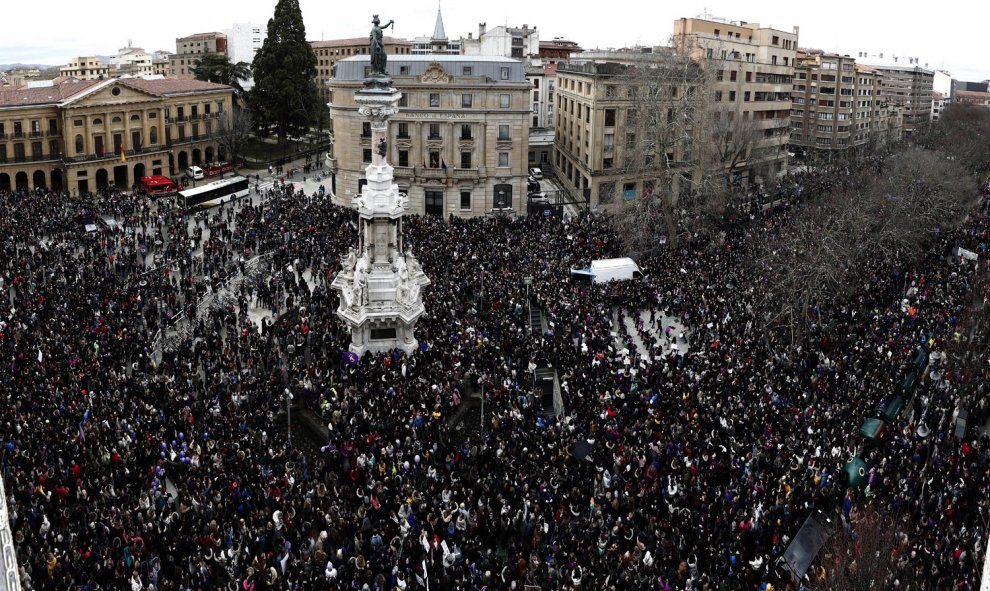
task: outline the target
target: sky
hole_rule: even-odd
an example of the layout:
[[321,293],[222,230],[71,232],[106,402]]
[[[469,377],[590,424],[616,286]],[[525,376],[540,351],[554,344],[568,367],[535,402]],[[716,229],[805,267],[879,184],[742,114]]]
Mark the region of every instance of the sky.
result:
[[[973,0],[932,3],[915,0],[887,1],[841,0],[819,3],[719,0],[658,1],[648,0],[537,2],[530,0],[504,0],[480,2],[446,0],[441,5],[447,37],[454,38],[477,32],[479,22],[486,22],[489,28],[500,25],[537,27],[542,41],[562,36],[587,48],[666,44],[676,18],[709,15],[730,20],[754,22],[784,30],[800,27],[799,46],[855,55],[862,51],[918,58],[931,69],[946,69],[957,79],[978,81],[990,78],[990,61],[986,57],[984,25],[990,21],[990,2]],[[175,37],[230,28],[234,22],[268,23],[277,0],[170,0],[164,3],[136,0],[0,0],[5,26],[0,41],[0,63],[25,63],[66,64],[73,55],[112,55],[129,41],[147,50],[175,50]],[[395,36],[409,38],[429,35],[433,30],[438,3],[415,0],[375,0],[371,3],[334,0],[299,0],[309,40],[361,37],[368,34],[372,12],[380,13],[383,21],[396,20]]]

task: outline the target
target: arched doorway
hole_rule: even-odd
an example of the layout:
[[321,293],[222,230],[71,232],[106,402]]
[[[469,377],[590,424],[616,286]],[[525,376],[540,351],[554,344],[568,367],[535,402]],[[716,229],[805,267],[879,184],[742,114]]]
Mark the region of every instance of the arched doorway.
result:
[[46,177],[44,171],[38,170],[33,173],[32,179],[33,183],[33,188],[37,189],[42,188],[47,188]]
[[178,155],[178,165],[180,174],[185,171],[185,169],[189,166],[188,155],[186,151],[180,151]]
[[109,183],[108,172],[106,169],[101,168],[96,171],[96,189],[99,190],[108,187]]
[[64,185],[62,177],[62,172],[60,169],[56,169],[51,172],[51,188],[56,191],[64,191]]
[[168,175],[170,176],[175,175],[175,158],[173,154],[169,152],[168,157]]
[[194,165],[200,165],[202,162],[202,154],[200,148],[194,148],[192,152],[192,161]]
[[29,188],[28,183],[28,177],[27,173],[22,171],[15,174],[15,188],[18,190],[25,189]]
[[214,155],[214,151],[212,147],[209,147],[205,148],[205,156],[206,162],[211,163],[215,161],[213,159]]
[[8,173],[0,173],[0,191],[11,191],[11,182],[10,177]]
[[134,165],[134,174],[133,176],[135,184],[140,184],[142,178],[146,176],[146,168],[144,163],[138,163]]

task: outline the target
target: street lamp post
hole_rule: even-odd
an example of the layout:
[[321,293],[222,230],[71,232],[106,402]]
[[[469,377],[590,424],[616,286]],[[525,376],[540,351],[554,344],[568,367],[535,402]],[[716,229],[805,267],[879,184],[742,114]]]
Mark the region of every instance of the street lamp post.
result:
[[529,288],[533,281],[533,276],[525,276],[522,280],[526,288],[527,311],[528,315],[527,322],[528,330],[531,335],[532,332],[532,320],[531,303],[529,293]]

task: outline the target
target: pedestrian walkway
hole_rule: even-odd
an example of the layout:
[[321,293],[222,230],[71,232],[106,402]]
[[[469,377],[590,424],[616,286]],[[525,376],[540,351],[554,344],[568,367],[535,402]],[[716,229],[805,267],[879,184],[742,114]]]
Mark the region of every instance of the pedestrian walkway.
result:
[[625,347],[624,335],[628,335],[634,345],[641,356],[649,361],[649,350],[637,325],[637,321],[646,333],[664,345],[664,353],[676,352],[682,355],[687,353],[690,347],[689,334],[681,322],[674,317],[665,315],[661,312],[656,312],[657,324],[651,324],[650,320],[651,312],[647,310],[639,310],[636,319],[622,313],[622,322],[621,327],[619,322],[620,312],[619,308],[612,308],[612,333],[617,345],[621,348]]

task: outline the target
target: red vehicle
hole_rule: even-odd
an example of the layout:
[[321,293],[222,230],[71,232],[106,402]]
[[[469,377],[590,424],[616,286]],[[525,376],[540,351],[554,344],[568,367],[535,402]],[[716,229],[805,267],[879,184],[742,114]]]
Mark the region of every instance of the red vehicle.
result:
[[236,162],[224,162],[205,164],[202,168],[204,172],[204,176],[210,178],[218,176],[223,173],[229,173],[233,172],[235,167],[243,166],[243,159]]
[[173,181],[166,177],[161,175],[153,175],[151,176],[143,177],[141,181],[143,189],[150,194],[165,194],[178,192],[178,188]]

